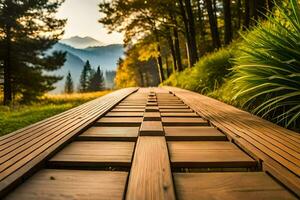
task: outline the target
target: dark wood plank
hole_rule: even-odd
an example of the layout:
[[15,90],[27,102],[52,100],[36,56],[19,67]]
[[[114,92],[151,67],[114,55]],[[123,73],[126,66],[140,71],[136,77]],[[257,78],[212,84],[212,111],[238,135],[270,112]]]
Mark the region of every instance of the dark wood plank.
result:
[[166,105],[159,105],[159,108],[162,109],[188,109],[189,107],[185,105],[170,105],[172,106]]
[[228,168],[226,167],[235,168],[239,168],[244,167],[248,168],[255,167],[257,163],[250,157],[238,148],[233,144],[229,142],[224,142],[220,141],[216,142],[208,141],[188,141],[190,142],[182,141],[176,141],[174,142],[168,142],[168,146],[170,154],[170,159],[173,167],[183,167],[216,168]]
[[195,114],[197,113],[191,112],[161,112],[161,116],[164,117],[199,117],[199,115]]
[[194,111],[190,109],[159,109],[161,113],[189,113]]
[[77,137],[79,141],[80,140],[101,140],[120,140],[131,141],[135,141],[138,135],[139,129],[139,127],[91,127],[83,133]]
[[175,127],[165,126],[164,129],[167,140],[194,140],[213,141],[226,141],[227,137],[216,128],[212,127],[208,127],[202,126],[198,127],[198,126],[189,127],[185,126],[181,127]]
[[178,200],[223,200],[227,199],[234,200],[254,200],[293,200],[297,199],[284,188],[279,184],[263,172],[235,172],[231,173],[227,172],[228,173],[174,173],[174,179]]
[[168,152],[165,139],[164,137],[139,137],[137,144],[130,174],[126,196],[126,200],[140,200],[144,199],[159,200],[170,200],[175,199],[175,197],[170,166],[169,161]]
[[162,122],[164,126],[206,126],[208,125],[208,121],[203,119],[199,117],[198,118],[182,117],[162,117]]
[[104,142],[96,141],[79,141],[77,142],[73,142],[57,153],[54,157],[49,160],[49,164],[52,166],[70,166],[74,167],[79,166],[88,166],[92,167],[101,166],[130,166],[131,161],[134,148],[134,142],[112,142],[102,141]]
[[140,130],[140,135],[143,136],[163,136],[164,134],[163,126],[162,125],[161,121],[143,121]]
[[145,112],[158,112],[159,110],[158,106],[148,106],[145,108]]
[[43,200],[41,199],[54,200],[77,199],[84,200],[105,200],[110,199],[121,200],[124,194],[125,186],[128,173],[126,172],[97,171],[69,170],[62,170],[49,169],[45,170],[41,170],[5,198],[7,200]]

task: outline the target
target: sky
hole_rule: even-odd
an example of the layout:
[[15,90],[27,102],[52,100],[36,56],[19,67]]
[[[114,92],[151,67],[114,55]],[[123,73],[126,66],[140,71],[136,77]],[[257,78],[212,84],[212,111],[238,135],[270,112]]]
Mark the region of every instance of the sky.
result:
[[122,34],[116,33],[108,34],[108,30],[104,28],[102,24],[98,23],[98,20],[101,16],[98,10],[98,5],[101,0],[66,0],[63,4],[59,9],[57,15],[58,18],[63,18],[68,19],[65,29],[65,33],[63,38],[68,38],[74,36],[78,36],[82,37],[89,36],[94,38],[105,44],[119,43],[123,43],[123,39]]

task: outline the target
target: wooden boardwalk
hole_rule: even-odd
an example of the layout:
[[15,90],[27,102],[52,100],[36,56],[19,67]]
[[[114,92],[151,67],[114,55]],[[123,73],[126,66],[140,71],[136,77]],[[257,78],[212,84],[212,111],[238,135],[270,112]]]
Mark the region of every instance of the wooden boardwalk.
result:
[[0,168],[0,197],[4,199],[24,200],[45,199],[103,199],[154,200],[168,199],[191,200],[247,199],[264,200],[298,199],[300,195],[300,135],[282,128],[215,100],[198,94],[177,88],[167,87],[163,88],[130,88],[117,91],[71,110],[0,138],[1,159]]

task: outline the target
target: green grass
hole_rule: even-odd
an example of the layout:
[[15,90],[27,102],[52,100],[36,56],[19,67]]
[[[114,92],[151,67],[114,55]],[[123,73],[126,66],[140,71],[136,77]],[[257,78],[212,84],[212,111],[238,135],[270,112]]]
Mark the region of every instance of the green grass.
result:
[[30,105],[17,105],[9,107],[7,106],[0,106],[0,136],[14,131],[57,114],[77,106],[83,103],[104,95],[110,92],[108,91],[102,91],[104,92],[84,93],[80,94],[60,95],[46,95],[41,98],[39,102],[34,103]]

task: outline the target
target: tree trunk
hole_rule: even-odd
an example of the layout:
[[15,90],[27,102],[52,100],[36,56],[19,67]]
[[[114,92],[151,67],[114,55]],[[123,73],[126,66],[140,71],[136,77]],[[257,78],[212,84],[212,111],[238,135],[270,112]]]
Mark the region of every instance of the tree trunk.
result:
[[201,0],[197,0],[197,4],[198,16],[198,20],[200,32],[200,38],[202,43],[205,44],[205,33],[206,35],[204,21],[203,16],[203,12],[201,8],[200,1]]
[[241,0],[237,0],[237,10],[238,8],[237,15],[238,15],[237,28],[240,29],[241,28],[242,20],[242,5]]
[[176,57],[174,45],[173,39],[169,28],[167,28],[167,32],[168,42],[172,57],[173,63],[173,73],[175,73],[178,67],[177,66]]
[[244,29],[248,29],[250,26],[250,3],[249,1],[251,0],[245,0],[245,14],[244,25]]
[[212,38],[214,48],[220,48],[221,46],[221,45],[217,23],[213,9],[212,4],[212,0],[205,0],[209,19],[210,27]]
[[166,72],[167,78],[170,77],[171,73],[170,74],[169,68],[168,55],[166,55],[165,58],[166,68]]
[[159,56],[157,58],[158,70],[160,82],[161,83],[165,80],[164,78],[163,69],[163,65],[161,55],[161,49],[159,43],[157,46],[157,51],[159,52]]
[[173,28],[174,36],[174,42],[175,52],[177,65],[177,69],[178,71],[182,71],[183,69],[181,57],[180,47],[179,38],[177,27],[175,27]]
[[224,42],[227,46],[232,40],[232,30],[231,13],[231,0],[223,0],[224,16],[225,35],[224,40]]
[[12,101],[12,85],[11,81],[12,77],[11,72],[11,41],[10,28],[7,28],[6,43],[5,52],[6,50],[6,52],[3,65],[4,67],[4,93],[3,104],[5,105],[9,105]]
[[185,0],[186,10],[188,18],[188,23],[190,38],[190,48],[189,46],[190,52],[190,65],[191,67],[197,62],[198,58],[197,51],[196,34],[195,28],[194,17],[191,2],[191,0]]

